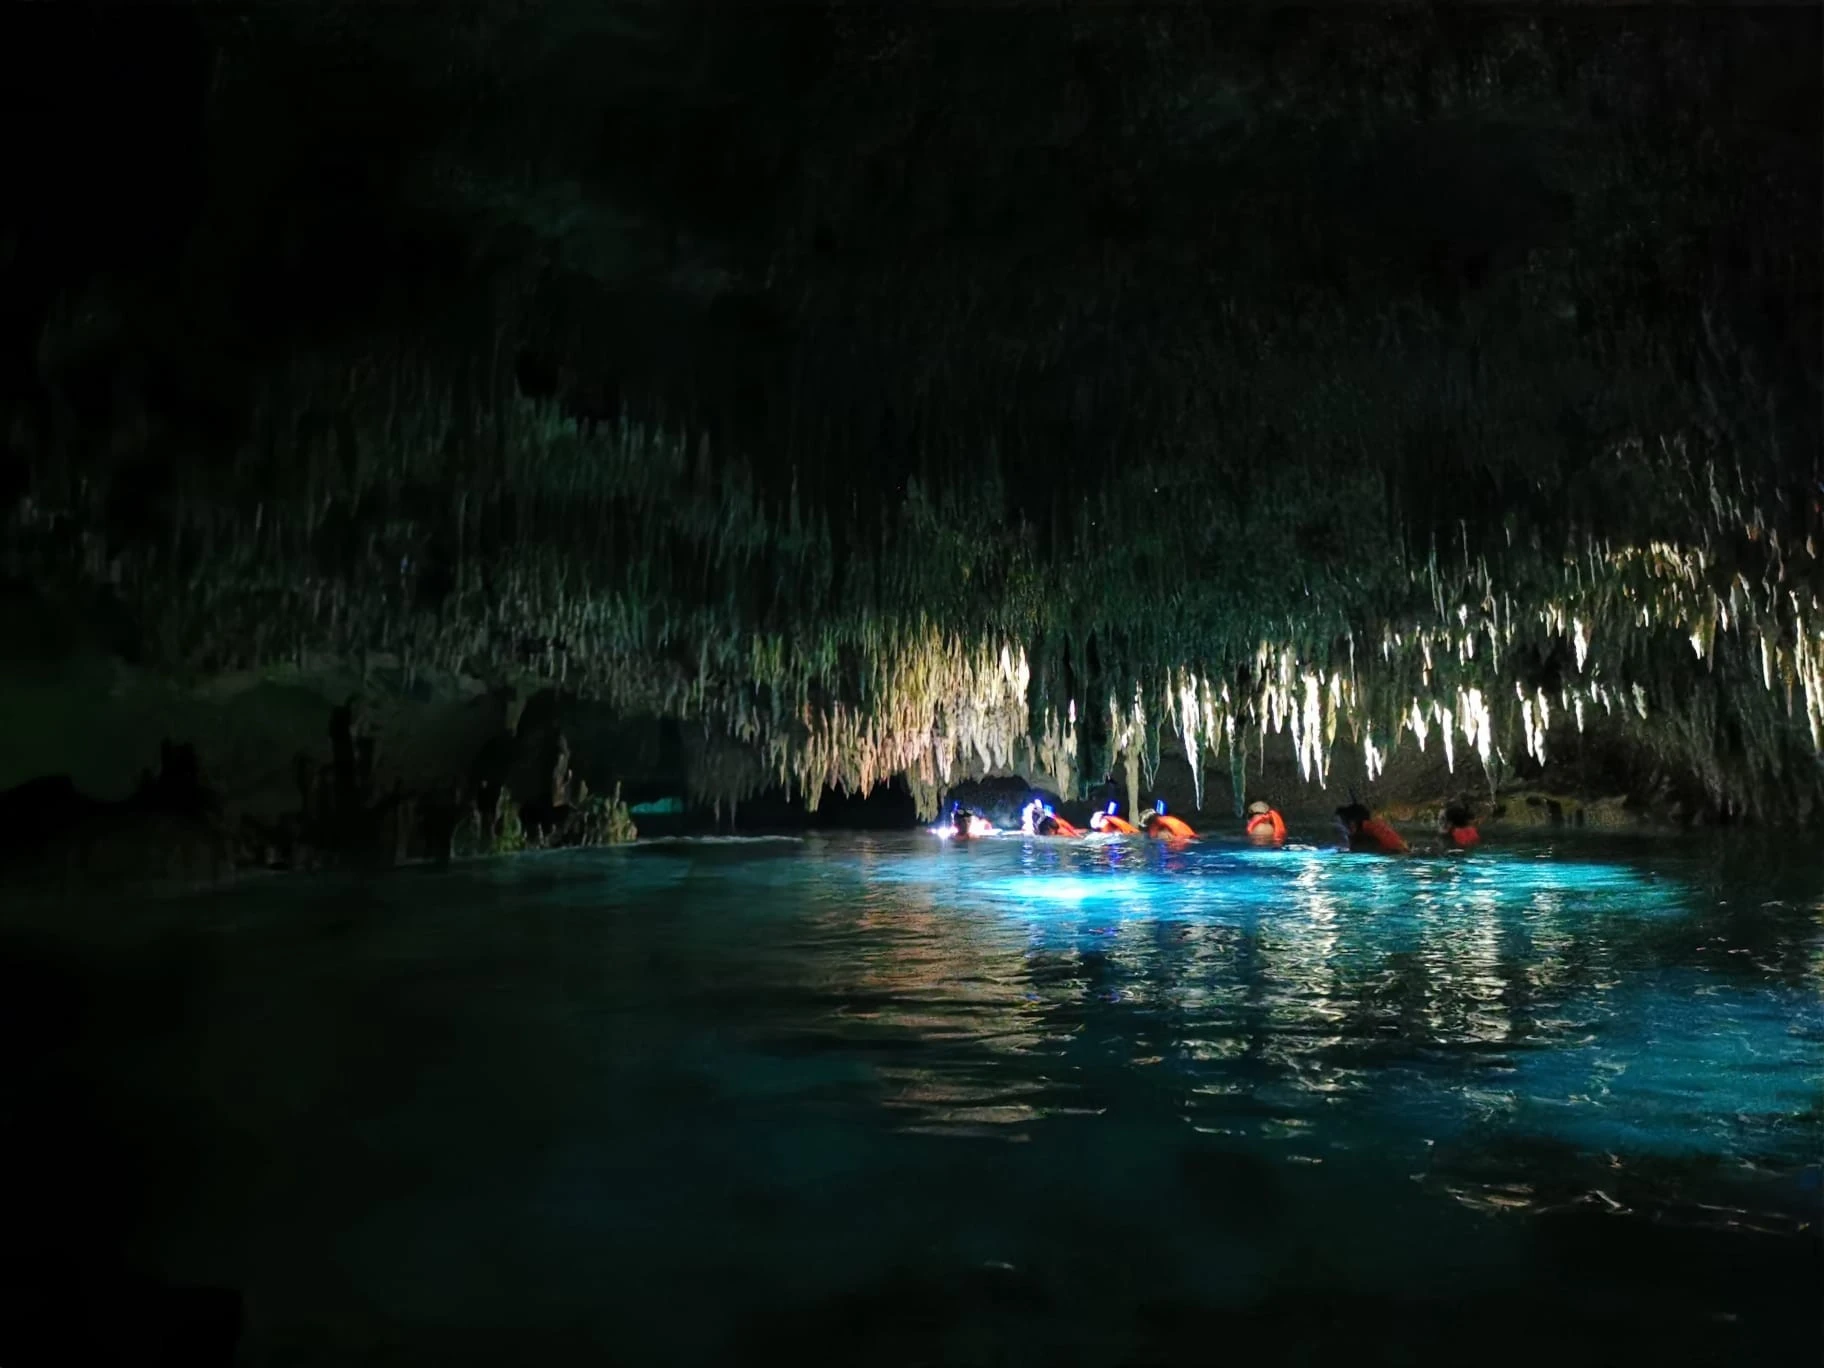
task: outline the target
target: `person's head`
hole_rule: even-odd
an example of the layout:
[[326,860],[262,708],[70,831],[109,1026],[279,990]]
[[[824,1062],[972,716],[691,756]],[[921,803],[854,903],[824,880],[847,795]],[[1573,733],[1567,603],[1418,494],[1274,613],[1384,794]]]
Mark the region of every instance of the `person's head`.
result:
[[1089,824],[1091,829],[1098,832],[1106,829],[1107,825],[1108,813],[1104,810],[1098,810],[1091,815]]
[[1366,806],[1356,802],[1339,807],[1335,811],[1336,819],[1340,827],[1349,834],[1355,834],[1371,815],[1370,811]]
[[1271,809],[1268,803],[1263,800],[1255,800],[1248,805],[1247,814],[1251,817],[1265,816],[1269,814]]
[[1459,803],[1453,803],[1444,808],[1443,823],[1447,829],[1468,828],[1473,822],[1473,815],[1466,805]]
[[1138,824],[1144,827],[1149,825],[1161,815],[1160,811],[1155,807],[1150,807],[1141,814]]

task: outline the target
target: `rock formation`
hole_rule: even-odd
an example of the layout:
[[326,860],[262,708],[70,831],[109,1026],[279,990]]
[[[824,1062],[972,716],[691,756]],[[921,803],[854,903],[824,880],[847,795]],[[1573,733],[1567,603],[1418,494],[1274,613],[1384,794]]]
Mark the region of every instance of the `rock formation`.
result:
[[[1450,783],[1493,793],[1585,745],[1627,758],[1633,790],[1663,779],[1693,816],[1804,821],[1824,798],[1824,471],[1820,471],[1820,21],[1814,11],[1152,9],[798,6],[724,14],[561,5],[489,9],[462,25],[326,2],[237,14],[160,7],[83,50],[97,86],[116,74],[134,102],[73,129],[15,129],[29,149],[2,269],[24,311],[6,332],[4,573],[87,641],[48,654],[150,682],[205,747],[212,701],[248,687],[324,693],[342,675],[381,713],[454,716],[508,694],[532,712],[481,775],[465,742],[409,778],[353,723],[313,764],[305,844],[413,851],[438,805],[457,846],[544,839],[624,771],[534,714],[541,694],[585,700],[632,727],[676,727],[691,798],[715,805],[906,783],[924,812],[967,776],[1019,771],[1062,793],[1154,787],[1167,766],[1205,807],[1282,746],[1314,787],[1344,768],[1377,782],[1393,756],[1443,757]],[[38,53],[21,107],[56,109],[58,17],[30,6],[13,50]],[[27,779],[88,763],[75,740],[40,746]],[[252,789],[270,754],[216,771]]]

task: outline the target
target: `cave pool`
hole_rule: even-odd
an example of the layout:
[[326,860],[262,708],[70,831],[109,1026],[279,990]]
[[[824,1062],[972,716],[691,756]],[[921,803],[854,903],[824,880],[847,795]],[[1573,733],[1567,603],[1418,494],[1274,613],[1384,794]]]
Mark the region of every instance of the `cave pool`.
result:
[[658,843],[357,878],[277,877],[183,898],[10,907],[0,919],[8,1248],[240,1293],[243,1364],[742,1364],[1817,1363],[1824,1348],[1819,1171],[1824,1123],[1824,858],[1752,839],[1539,838],[1463,858],[1396,862],[1323,850],[999,840],[948,846],[922,834]]

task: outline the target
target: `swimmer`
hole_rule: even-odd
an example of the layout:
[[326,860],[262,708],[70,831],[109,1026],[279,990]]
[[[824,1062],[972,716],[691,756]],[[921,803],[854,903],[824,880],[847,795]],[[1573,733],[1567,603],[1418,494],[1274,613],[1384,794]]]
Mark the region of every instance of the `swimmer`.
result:
[[1021,811],[1021,828],[1023,835],[1037,835],[1037,825],[1044,815],[1044,802],[1035,796]]
[[1248,806],[1245,833],[1250,840],[1262,844],[1282,844],[1286,838],[1286,827],[1282,816],[1265,801],[1256,800]]
[[957,839],[967,839],[996,835],[998,831],[988,819],[958,806],[953,812],[952,836]]
[[1336,810],[1337,821],[1347,844],[1347,849],[1353,852],[1398,855],[1410,854],[1410,848],[1403,838],[1382,820],[1373,816],[1367,807],[1359,803],[1352,803]]
[[1025,834],[1038,836],[1079,837],[1085,834],[1083,830],[1056,814],[1054,810],[1041,799],[1035,798],[1022,811],[1022,830]]
[[1116,806],[1115,802],[1110,802],[1107,809],[1093,814],[1090,820],[1091,831],[1103,834],[1134,835],[1139,831],[1133,824],[1118,816],[1115,811]]
[[1461,850],[1471,849],[1479,844],[1480,837],[1469,806],[1460,803],[1447,806],[1441,815],[1440,828],[1441,833],[1453,848]]
[[1147,835],[1156,839],[1175,840],[1187,840],[1196,838],[1196,832],[1185,822],[1174,816],[1166,815],[1165,804],[1161,801],[1142,816],[1141,824]]

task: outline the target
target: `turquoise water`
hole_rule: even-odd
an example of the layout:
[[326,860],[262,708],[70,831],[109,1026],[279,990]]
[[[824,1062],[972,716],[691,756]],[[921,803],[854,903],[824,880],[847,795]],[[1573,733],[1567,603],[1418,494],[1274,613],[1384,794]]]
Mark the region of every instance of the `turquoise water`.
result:
[[995,841],[953,847],[919,836],[662,846],[474,865],[367,882],[280,880],[186,901],[67,914],[9,934],[16,1013],[55,1022],[10,1079],[14,1135],[15,1210],[42,1237],[107,1249],[171,1282],[235,1288],[246,1306],[245,1363],[1204,1363],[1239,1352],[1272,1362],[1723,1362],[1820,1351],[1819,1172],[1824,1133],[1824,868],[1788,849],[1579,843],[1402,863],[1316,850]]

